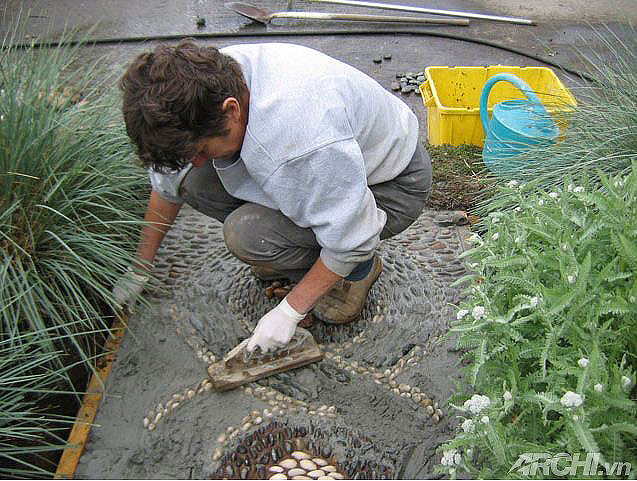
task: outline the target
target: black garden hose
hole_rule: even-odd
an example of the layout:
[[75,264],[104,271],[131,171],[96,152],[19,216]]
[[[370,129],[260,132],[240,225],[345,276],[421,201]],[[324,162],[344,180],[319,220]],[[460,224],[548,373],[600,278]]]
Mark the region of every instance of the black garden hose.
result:
[[3,46],[3,49],[48,48],[62,46],[72,46],[81,44],[87,46],[174,40],[212,38],[233,38],[279,36],[307,36],[330,35],[394,35],[401,34],[444,38],[473,43],[483,45],[513,53],[546,64],[590,82],[594,82],[593,78],[586,74],[520,49],[500,44],[496,42],[468,36],[431,30],[407,28],[395,29],[325,30],[320,29],[312,30],[251,31],[235,32],[201,33],[160,35],[147,35],[141,36],[104,38],[92,40],[46,41],[13,44],[8,46]]

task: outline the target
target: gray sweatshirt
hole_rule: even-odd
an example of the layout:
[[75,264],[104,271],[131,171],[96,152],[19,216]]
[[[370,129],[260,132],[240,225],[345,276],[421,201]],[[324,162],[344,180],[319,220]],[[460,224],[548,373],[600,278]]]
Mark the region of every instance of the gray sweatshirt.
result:
[[[213,164],[226,190],[235,197],[279,210],[300,227],[312,229],[321,248],[320,258],[329,269],[345,278],[358,263],[371,258],[386,220],[386,214],[378,208],[368,186],[391,180],[404,170],[416,149],[418,134],[418,119],[404,103],[368,76],[348,65],[309,48],[290,44],[269,43],[225,47],[222,52],[233,57],[241,66],[250,92],[249,119],[239,159],[231,162],[214,159]],[[174,174],[149,173],[154,190],[171,202],[183,202],[177,195],[178,185],[185,175],[185,170]]]

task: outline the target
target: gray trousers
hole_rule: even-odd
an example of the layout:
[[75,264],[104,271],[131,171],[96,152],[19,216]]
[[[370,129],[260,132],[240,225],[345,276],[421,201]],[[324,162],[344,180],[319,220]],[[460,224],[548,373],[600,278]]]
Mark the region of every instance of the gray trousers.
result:
[[[238,258],[247,264],[273,269],[294,281],[298,281],[317,260],[321,249],[311,229],[299,227],[279,211],[235,198],[225,190],[211,162],[207,162],[204,166],[191,169],[181,184],[179,194],[194,209],[223,223],[224,239],[229,250]],[[399,176],[387,182],[369,186],[378,207],[387,214],[387,221],[381,233],[381,239],[389,238],[403,231],[417,219],[423,209],[431,188],[432,178],[432,169],[430,157],[419,145],[409,164]]]

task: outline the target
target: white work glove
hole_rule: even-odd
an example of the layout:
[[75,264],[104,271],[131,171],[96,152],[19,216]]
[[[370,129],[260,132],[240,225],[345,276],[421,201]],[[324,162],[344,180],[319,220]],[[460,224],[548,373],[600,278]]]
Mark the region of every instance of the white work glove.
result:
[[120,308],[127,307],[131,314],[134,310],[135,304],[149,279],[148,275],[144,275],[138,274],[130,268],[116,283],[112,290],[112,294],[117,306]]
[[260,319],[247,345],[248,352],[253,352],[258,345],[263,353],[283,347],[288,343],[294,334],[297,325],[305,316],[305,314],[300,314],[288,304],[285,297],[275,308],[271,310]]

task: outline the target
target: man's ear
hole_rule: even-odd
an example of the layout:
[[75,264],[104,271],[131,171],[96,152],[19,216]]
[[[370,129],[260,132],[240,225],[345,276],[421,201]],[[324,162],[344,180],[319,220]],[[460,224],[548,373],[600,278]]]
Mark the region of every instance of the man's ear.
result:
[[239,101],[234,97],[229,97],[224,100],[222,106],[222,110],[226,115],[229,120],[231,119],[235,121],[239,119],[241,114],[241,106]]

